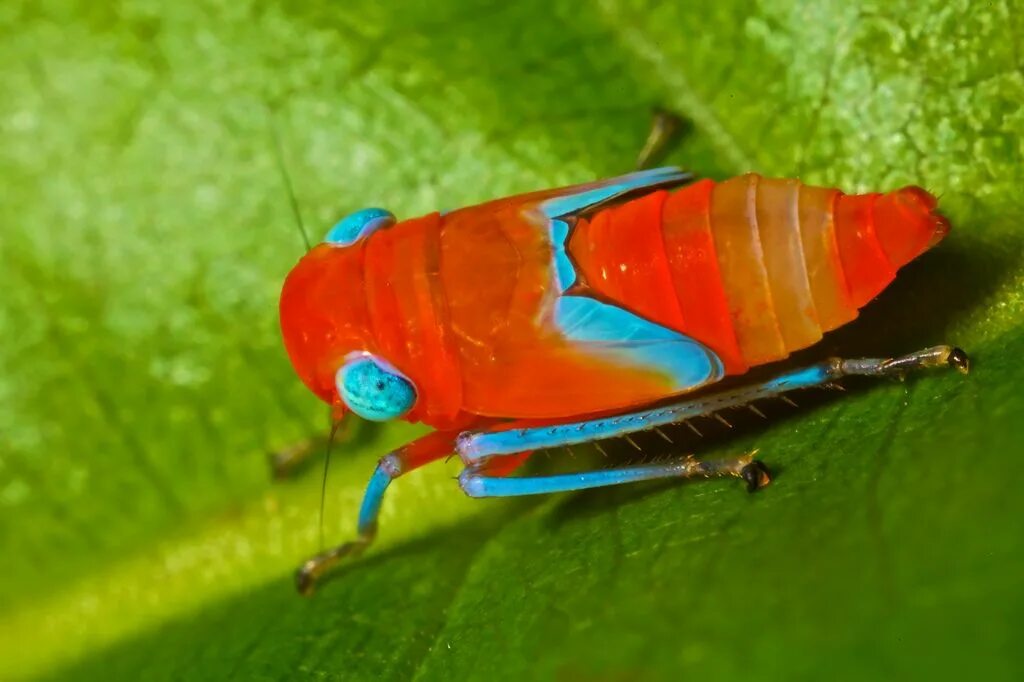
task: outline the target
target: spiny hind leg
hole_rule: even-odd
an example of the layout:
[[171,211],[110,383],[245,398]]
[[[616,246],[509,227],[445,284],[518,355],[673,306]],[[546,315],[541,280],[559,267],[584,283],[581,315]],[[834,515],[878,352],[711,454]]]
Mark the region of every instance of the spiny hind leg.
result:
[[766,398],[779,397],[790,391],[829,384],[847,376],[902,376],[911,371],[948,366],[966,373],[969,366],[968,356],[962,349],[947,346],[937,346],[894,358],[831,359],[804,368],[786,372],[766,382],[711,394],[663,406],[581,421],[540,426],[512,424],[487,430],[466,432],[457,437],[456,448],[467,466],[475,467],[489,458],[530,450],[561,447],[622,436],[688,420],[695,417],[713,414],[723,409],[747,405]]
[[459,477],[459,485],[467,495],[477,498],[523,496],[582,490],[652,480],[674,478],[690,479],[694,478],[741,477],[746,483],[748,491],[752,492],[766,486],[771,480],[768,470],[762,463],[753,459],[753,452],[741,456],[721,459],[699,460],[689,455],[658,464],[585,471],[577,473],[535,477],[516,477],[494,476],[479,466],[466,468]]

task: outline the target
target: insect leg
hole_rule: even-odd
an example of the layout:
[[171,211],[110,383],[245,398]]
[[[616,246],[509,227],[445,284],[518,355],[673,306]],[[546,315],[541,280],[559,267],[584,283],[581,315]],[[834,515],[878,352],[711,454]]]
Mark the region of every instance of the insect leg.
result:
[[269,453],[269,461],[272,474],[275,479],[282,480],[292,477],[295,473],[306,466],[317,452],[321,452],[326,445],[327,440],[326,436],[315,436],[292,444],[284,448]]
[[937,346],[896,358],[831,359],[800,369],[787,372],[767,382],[720,392],[663,406],[582,421],[541,426],[506,426],[484,431],[467,431],[457,438],[456,447],[463,460],[471,466],[489,457],[531,450],[564,446],[617,437],[714,413],[722,409],[739,406],[794,390],[825,385],[847,376],[901,376],[911,370],[949,366],[966,373],[969,361],[965,351],[948,346]]
[[379,462],[367,485],[361,505],[357,525],[357,533],[355,539],[322,552],[305,561],[296,572],[295,578],[298,591],[305,595],[311,594],[318,579],[343,559],[358,557],[373,543],[377,532],[377,520],[385,492],[394,479],[430,462],[443,458],[453,450],[454,432],[432,432],[384,456]]
[[[268,457],[272,475],[275,479],[282,480],[290,478],[298,473],[311,463],[316,454],[326,452],[330,438],[327,432],[320,435],[310,437],[281,449],[270,452]],[[357,425],[358,420],[346,419],[336,425],[329,411],[326,416],[329,430],[336,430],[333,443],[340,445],[351,439],[354,434],[366,426],[368,422],[363,422],[362,426]]]
[[762,463],[753,460],[753,454],[747,454],[738,457],[700,461],[690,455],[657,465],[638,466],[588,471],[572,474],[535,477],[512,478],[489,476],[477,468],[467,467],[459,477],[460,486],[470,497],[498,497],[531,495],[580,490],[664,478],[705,478],[731,476],[743,478],[751,492],[767,485],[770,481],[770,475]]
[[682,120],[677,115],[662,109],[656,109],[653,113],[653,118],[650,132],[638,156],[636,163],[636,169],[644,169],[650,167],[663,155],[674,140],[682,127]]

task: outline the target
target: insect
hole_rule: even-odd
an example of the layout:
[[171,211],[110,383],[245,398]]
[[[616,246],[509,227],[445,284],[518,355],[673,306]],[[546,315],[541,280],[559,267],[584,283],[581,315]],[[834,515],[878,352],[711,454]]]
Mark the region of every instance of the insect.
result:
[[969,358],[961,349],[941,345],[892,359],[829,359],[758,384],[687,397],[692,392],[817,343],[825,333],[849,322],[892,281],[898,269],[941,240],[950,228],[931,194],[917,187],[860,195],[749,174],[717,183],[668,166],[601,181],[521,195],[399,222],[390,212],[370,207],[345,217],[290,271],[283,288],[279,309],[285,345],[296,372],[312,392],[331,405],[336,420],[349,413],[377,421],[404,419],[433,426],[435,431],[382,457],[370,479],[360,512],[356,539],[311,558],[297,572],[299,590],[309,593],[318,577],[341,558],[359,555],[374,540],[382,497],[394,478],[456,452],[466,465],[457,482],[472,497],[516,496],[582,489],[668,477],[737,476],[753,491],[769,483],[769,470],[750,455],[706,462],[686,455],[660,464],[582,471],[573,475],[512,476],[533,451],[624,436],[802,388],[829,384],[847,375],[894,376],[920,368],[951,366],[966,372]]

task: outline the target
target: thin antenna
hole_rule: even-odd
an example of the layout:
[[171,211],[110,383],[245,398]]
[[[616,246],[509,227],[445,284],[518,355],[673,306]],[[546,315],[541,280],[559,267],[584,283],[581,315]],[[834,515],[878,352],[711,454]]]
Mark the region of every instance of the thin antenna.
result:
[[273,116],[269,114],[269,128],[277,166],[283,180],[294,218],[307,252],[311,250],[311,242],[304,224],[297,199],[287,166],[284,160],[283,149]]
[[322,554],[325,548],[324,533],[324,518],[326,491],[330,461],[336,435],[343,422],[343,418],[333,422],[330,432],[326,447],[326,452],[322,477],[321,496],[319,514],[319,550]]

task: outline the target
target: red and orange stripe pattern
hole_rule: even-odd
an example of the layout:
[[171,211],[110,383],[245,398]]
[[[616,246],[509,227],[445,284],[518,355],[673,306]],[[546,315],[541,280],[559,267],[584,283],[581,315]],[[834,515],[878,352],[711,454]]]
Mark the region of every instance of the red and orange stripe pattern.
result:
[[950,226],[935,210],[936,199],[920,188],[910,187],[884,194],[847,195],[838,190],[806,186],[797,180],[764,178],[751,173],[719,183],[704,179],[674,192],[658,191],[607,209],[577,223],[568,247],[586,288],[660,324],[674,328],[704,343],[718,354],[730,374],[740,374],[752,366],[786,358],[791,352],[813,345],[827,332],[855,319],[858,309],[880,293],[901,267],[944,236]]

